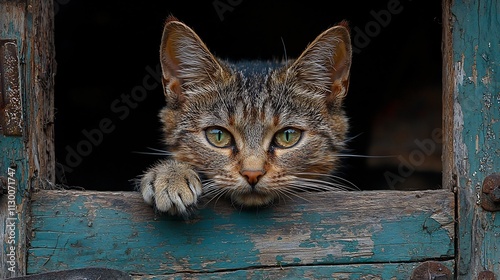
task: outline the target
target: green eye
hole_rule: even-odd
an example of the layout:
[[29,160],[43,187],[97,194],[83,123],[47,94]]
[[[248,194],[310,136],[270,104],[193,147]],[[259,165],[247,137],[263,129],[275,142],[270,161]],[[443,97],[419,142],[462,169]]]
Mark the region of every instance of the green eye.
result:
[[274,143],[280,148],[290,148],[297,144],[301,137],[302,133],[300,130],[292,128],[286,128],[277,132],[274,137]]
[[205,130],[206,137],[209,143],[216,147],[221,148],[226,148],[232,145],[232,135],[225,129],[221,127],[210,127]]

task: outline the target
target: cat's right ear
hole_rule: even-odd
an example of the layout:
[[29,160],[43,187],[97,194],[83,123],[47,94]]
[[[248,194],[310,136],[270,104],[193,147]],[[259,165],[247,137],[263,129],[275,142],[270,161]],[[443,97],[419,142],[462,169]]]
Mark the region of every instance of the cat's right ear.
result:
[[190,94],[196,94],[196,89],[200,89],[224,76],[225,71],[218,61],[210,52],[206,46],[194,31],[186,25],[178,20],[174,17],[170,16],[165,25],[162,38],[160,50],[160,58],[162,70],[162,79],[166,97],[178,105],[182,103],[188,98]]
[[349,30],[346,22],[341,22],[339,25],[329,28],[318,36],[306,49],[288,70],[296,80],[298,85],[305,87],[306,91],[314,93],[319,93],[326,97],[327,104],[336,106],[340,105],[348,90],[350,69],[352,58],[352,51]]

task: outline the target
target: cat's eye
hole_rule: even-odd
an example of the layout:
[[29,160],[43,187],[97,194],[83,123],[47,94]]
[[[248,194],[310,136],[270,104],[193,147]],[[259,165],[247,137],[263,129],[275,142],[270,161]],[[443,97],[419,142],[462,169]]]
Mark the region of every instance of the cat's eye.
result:
[[221,148],[226,148],[231,146],[233,142],[233,139],[231,134],[225,129],[221,127],[210,127],[205,130],[205,134],[207,139],[210,144],[216,147]]
[[294,128],[284,128],[276,133],[274,136],[274,142],[277,147],[282,148],[290,148],[296,145],[299,141],[302,135],[302,131]]

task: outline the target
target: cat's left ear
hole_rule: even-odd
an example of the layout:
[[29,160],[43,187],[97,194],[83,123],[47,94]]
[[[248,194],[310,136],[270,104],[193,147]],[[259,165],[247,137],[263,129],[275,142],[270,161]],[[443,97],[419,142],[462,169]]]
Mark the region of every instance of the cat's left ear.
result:
[[160,50],[160,58],[161,62],[163,83],[167,99],[176,104],[180,104],[198,89],[203,88],[208,84],[218,81],[226,76],[226,71],[214,56],[210,52],[207,47],[193,30],[183,23],[179,21],[171,15],[167,20],[164,30]]
[[352,51],[349,31],[346,23],[342,22],[340,25],[332,27],[322,33],[312,42],[295,62],[288,68],[288,74],[292,73],[297,80],[298,84],[306,86],[307,90],[326,95],[328,101],[335,103],[340,103],[347,93],[349,82],[349,75],[352,58]]

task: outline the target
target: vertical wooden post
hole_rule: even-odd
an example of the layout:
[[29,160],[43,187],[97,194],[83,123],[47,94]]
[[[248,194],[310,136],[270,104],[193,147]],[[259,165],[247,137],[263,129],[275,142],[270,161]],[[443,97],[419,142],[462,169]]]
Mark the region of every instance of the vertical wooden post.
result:
[[[0,97],[2,111],[14,104],[21,105],[19,124],[20,126],[16,133],[10,133],[6,126],[0,129],[0,184],[3,190],[0,196],[0,248],[0,279],[23,275],[26,273],[27,246],[29,237],[27,233],[30,219],[29,206],[30,194],[33,190],[49,188],[54,183],[55,171],[54,164],[53,131],[53,79],[55,72],[53,37],[53,1],[20,0],[14,1],[0,0],[0,43],[8,44],[9,51],[13,48],[14,53],[1,52],[0,63],[5,69],[0,69]],[[2,116],[4,123],[12,121],[13,115],[5,112]],[[12,91],[11,85],[19,86],[17,91]]]
[[457,248],[457,275],[459,279],[477,279],[480,273],[486,271],[494,271],[500,278],[500,213],[494,213],[483,210],[480,205],[480,200],[483,180],[489,175],[500,171],[500,6],[500,2],[493,0],[458,1],[444,0],[443,5],[444,75],[444,120],[445,134],[444,167],[444,185],[457,191]]

